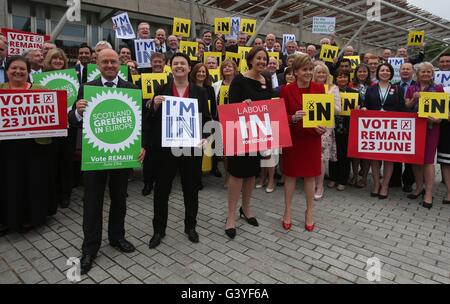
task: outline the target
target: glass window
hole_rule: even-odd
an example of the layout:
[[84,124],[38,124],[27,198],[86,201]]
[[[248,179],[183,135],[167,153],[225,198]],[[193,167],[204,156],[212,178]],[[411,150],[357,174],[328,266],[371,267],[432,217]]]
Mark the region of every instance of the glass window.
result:
[[98,38],[98,34],[99,34],[98,30],[98,26],[96,25],[92,25],[92,40],[91,45],[94,46],[96,45],[99,39]]
[[[63,28],[63,29],[59,35],[77,37],[81,39],[86,38],[86,26],[82,25],[70,24],[66,24]],[[56,28],[57,22],[52,21],[52,29]]]
[[69,66],[74,66],[76,63],[78,59],[78,51],[80,44],[81,43],[77,41],[63,40],[56,40],[55,43],[57,47],[63,49],[67,56],[69,60]]
[[41,19],[40,18],[36,19],[36,32],[39,34],[46,34],[46,23],[45,19]]
[[15,29],[30,32],[31,30],[31,19],[30,17],[14,16],[13,14],[13,29]]
[[111,29],[103,29],[103,40],[105,40],[109,42],[111,44],[114,49],[115,47],[115,42],[114,44],[115,38],[115,31]]

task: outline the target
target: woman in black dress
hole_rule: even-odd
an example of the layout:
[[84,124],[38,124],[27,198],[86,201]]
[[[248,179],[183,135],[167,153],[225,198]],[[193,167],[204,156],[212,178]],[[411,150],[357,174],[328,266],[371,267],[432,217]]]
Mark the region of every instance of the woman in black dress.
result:
[[[228,171],[230,175],[228,185],[228,217],[226,222],[225,231],[230,238],[234,238],[236,234],[236,217],[235,219],[236,206],[242,190],[242,206],[239,210],[241,216],[251,225],[258,226],[258,223],[250,208],[250,199],[252,191],[255,185],[255,176],[259,175],[260,165],[260,156],[237,155],[237,156],[228,157]],[[269,57],[267,51],[262,47],[254,47],[248,54],[246,58],[249,70],[243,74],[240,74],[234,78],[230,86],[229,95],[229,103],[250,103],[254,101],[271,99],[272,93],[271,81],[261,74],[267,66]]]

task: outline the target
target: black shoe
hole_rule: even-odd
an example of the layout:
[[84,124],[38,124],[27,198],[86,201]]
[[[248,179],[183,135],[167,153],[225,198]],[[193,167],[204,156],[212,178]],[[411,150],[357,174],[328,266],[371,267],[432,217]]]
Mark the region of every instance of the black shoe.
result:
[[81,275],[84,275],[88,273],[92,267],[92,265],[97,255],[83,254],[80,261],[81,272]]
[[428,203],[424,201],[423,200],[422,205],[423,207],[428,209],[429,210],[432,208],[433,204],[434,203]]
[[378,198],[379,200],[383,200],[388,198],[388,195],[384,195],[378,194]]
[[259,226],[259,225],[256,218],[254,217],[250,218],[246,218],[248,217],[244,214],[242,207],[241,206],[239,210],[240,216],[241,217],[242,217],[250,224],[254,226]]
[[412,186],[413,185],[407,185],[405,184],[402,189],[403,191],[403,192],[407,193],[411,193],[413,191]]
[[230,229],[225,229],[225,232],[227,236],[231,239],[234,239],[236,235],[236,229],[234,228],[228,228]]
[[441,202],[444,204],[450,204],[450,201],[449,200],[445,200],[445,199]]
[[188,236],[188,238],[191,242],[196,243],[200,242],[199,241],[199,236],[195,229],[196,228],[192,228],[188,229],[186,227],[185,232]]
[[110,242],[110,245],[115,248],[122,252],[126,253],[130,253],[135,251],[135,248],[133,244],[124,239],[122,239],[112,242]]
[[155,248],[159,245],[160,245],[162,239],[164,238],[165,234],[163,233],[155,233],[151,239],[149,243],[149,248],[151,249]]
[[70,200],[66,199],[65,199],[61,201],[59,205],[62,209],[68,208],[70,204]]
[[145,196],[150,195],[152,191],[152,186],[149,184],[144,184],[144,188],[142,190],[142,195]]
[[418,197],[422,195],[423,197],[425,194],[425,189],[423,189],[420,193],[416,195],[417,194],[412,193],[407,195],[407,198],[413,200],[417,199]]
[[211,170],[211,174],[216,177],[221,178],[222,176],[221,172],[217,169],[212,171]]

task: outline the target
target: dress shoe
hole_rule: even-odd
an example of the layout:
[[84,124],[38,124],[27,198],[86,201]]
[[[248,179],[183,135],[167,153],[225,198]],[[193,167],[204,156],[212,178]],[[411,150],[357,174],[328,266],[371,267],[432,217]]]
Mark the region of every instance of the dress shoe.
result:
[[234,228],[228,228],[230,229],[225,229],[225,232],[227,236],[231,239],[234,239],[236,235],[236,229]]
[[122,239],[112,242],[110,242],[110,245],[115,248],[122,252],[126,253],[130,253],[135,251],[135,248],[133,244],[124,239]]
[[245,219],[248,223],[254,226],[259,226],[259,225],[256,218],[254,217],[248,218],[244,213],[242,208],[241,206],[239,210],[240,216],[240,217]]
[[96,257],[95,253],[94,255],[87,254],[83,254],[80,261],[80,265],[81,271],[80,270],[81,275],[84,275],[88,273],[92,267],[93,261],[94,261]]
[[403,192],[407,193],[411,193],[413,191],[412,186],[413,185],[407,185],[405,184],[402,189],[403,191]]
[[217,169],[212,171],[211,170],[211,174],[216,177],[220,178],[222,177],[222,173]]
[[312,232],[314,230],[315,226],[315,224],[309,225],[305,224],[305,230],[309,231],[307,232]]
[[345,189],[345,185],[339,184],[338,184],[336,188],[338,191],[344,191]]
[[377,192],[371,192],[370,195],[372,197],[379,197],[379,191],[381,190],[381,186],[379,187]]
[[429,210],[432,208],[433,204],[434,203],[428,203],[424,201],[423,200],[422,205],[423,207],[428,209]]
[[407,198],[413,200],[417,199],[418,197],[422,195],[423,197],[425,194],[425,189],[424,189],[418,194],[411,193],[407,195]]
[[160,245],[162,239],[164,238],[165,234],[163,233],[155,233],[151,239],[149,243],[149,248],[151,249],[155,248],[159,245]]
[[450,200],[447,200],[445,199],[441,202],[444,204],[450,204]]
[[142,190],[142,194],[143,196],[147,196],[147,195],[151,194],[152,190],[152,186],[149,184],[144,184],[144,188]]
[[275,191],[275,188],[271,188],[267,187],[265,190],[266,193],[271,193]]
[[188,239],[193,243],[198,243],[199,241],[199,236],[195,229],[196,228],[192,228],[188,229],[186,227],[185,232],[188,236]]
[[292,223],[285,223],[283,220],[282,222],[282,227],[286,230],[290,230],[292,226]]

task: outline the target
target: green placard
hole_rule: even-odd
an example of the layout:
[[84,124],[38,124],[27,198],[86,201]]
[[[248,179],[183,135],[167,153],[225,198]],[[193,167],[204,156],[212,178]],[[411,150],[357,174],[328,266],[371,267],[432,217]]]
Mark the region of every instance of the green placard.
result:
[[[100,72],[96,64],[88,64],[87,69],[87,82],[89,82],[99,78],[100,76]],[[123,79],[123,80],[128,81],[128,66],[126,65],[120,65],[118,76]]]
[[141,149],[141,110],[142,99],[140,90],[130,89],[95,87],[97,86],[84,86],[84,98],[89,102],[83,115],[82,163],[82,171],[89,171],[113,169],[132,168],[140,167],[140,163],[137,159]]
[[36,84],[42,85],[49,89],[54,90],[67,90],[67,103],[68,107],[67,110],[70,111],[77,98],[79,86],[79,83],[75,69],[68,69],[64,70],[59,70],[33,74],[33,82]]

